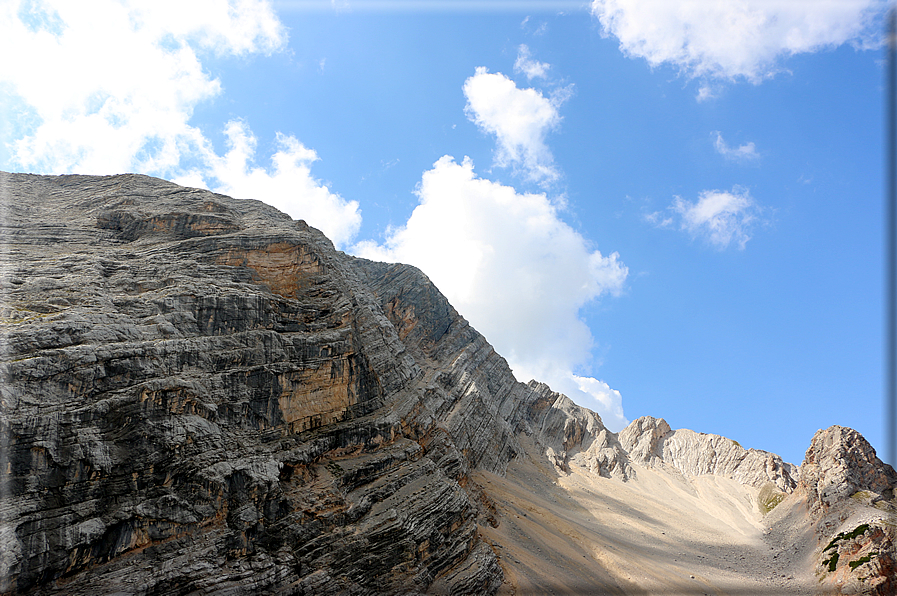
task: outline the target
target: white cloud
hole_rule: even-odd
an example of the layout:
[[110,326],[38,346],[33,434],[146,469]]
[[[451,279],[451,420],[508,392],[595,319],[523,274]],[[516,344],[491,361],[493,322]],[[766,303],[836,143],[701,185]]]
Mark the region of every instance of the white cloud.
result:
[[883,0],[592,0],[591,9],[602,25],[604,33],[619,38],[621,50],[631,56],[644,58],[653,66],[669,64],[693,76],[728,79],[743,78],[755,83],[778,73],[780,58],[850,43],[863,47],[873,46],[880,35],[879,18],[887,3]]
[[25,59],[0,61],[0,82],[10,92],[0,95],[7,100],[0,108],[5,119],[26,112],[32,124],[19,128],[7,146],[13,164],[23,169],[46,173],[80,173],[101,174],[134,171],[165,177],[190,186],[207,187],[239,197],[260,199],[325,231],[338,246],[349,242],[361,225],[357,203],[344,200],[310,176],[310,165],[318,157],[293,137],[279,134],[270,171],[252,165],[257,141],[244,123],[235,121],[227,124],[229,148],[225,156],[217,156],[210,141],[190,121],[196,106],[221,94],[222,84],[205,69],[199,55],[207,51],[218,56],[243,56],[254,53],[269,54],[284,48],[287,34],[268,3],[263,0],[155,0],[149,3],[106,0],[35,0],[0,4],[0,53]]
[[672,217],[666,216],[662,212],[658,211],[644,214],[643,218],[648,222],[658,227],[665,228],[671,227],[674,222]]
[[705,84],[699,87],[698,92],[695,99],[699,102],[703,102],[716,97],[716,96],[712,88],[709,85]]
[[240,121],[230,121],[225,128],[229,149],[223,157],[208,154],[207,161],[211,166],[204,178],[217,181],[214,190],[237,198],[260,200],[275,207],[296,219],[303,219],[320,229],[338,247],[344,247],[356,236],[361,224],[361,216],[357,201],[347,201],[313,178],[309,166],[318,159],[317,154],[300,143],[296,138],[278,133],[277,138],[278,149],[271,158],[273,167],[270,171],[251,164],[256,151],[257,140],[246,124]]
[[513,67],[515,72],[524,74],[529,81],[535,78],[546,78],[551,65],[533,59],[527,45],[521,44],[518,50],[518,56]]
[[138,28],[148,30],[163,37],[172,36],[176,39],[195,42],[198,46],[209,49],[220,55],[244,55],[252,53],[270,54],[282,49],[287,39],[285,30],[267,0],[192,0],[188,3],[181,0],[154,0],[150,3],[132,2],[126,4],[131,8],[130,15]]
[[622,397],[619,391],[613,389],[606,383],[593,378],[572,375],[572,379],[576,384],[576,388],[569,387],[562,392],[579,404],[590,403],[586,401],[580,401],[583,395],[591,398],[601,405],[597,411],[604,412],[602,416],[603,421],[608,428],[614,432],[618,432],[627,426],[629,422],[624,415],[622,405]]
[[511,167],[523,172],[530,181],[547,183],[557,179],[559,175],[553,164],[553,157],[545,142],[546,133],[558,126],[561,120],[557,109],[569,95],[569,91],[547,98],[533,88],[519,89],[511,79],[500,73],[489,73],[485,67],[477,67],[475,75],[465,81],[463,89],[467,102],[465,111],[469,119],[486,132],[495,135],[498,145],[494,162],[501,167]]
[[279,10],[288,11],[307,12],[364,13],[509,13],[516,15],[522,11],[545,12],[552,14],[563,14],[563,10],[578,11],[584,8],[583,0],[364,0],[276,0]]
[[593,340],[589,329],[578,315],[580,308],[603,295],[621,293],[629,271],[615,252],[607,257],[589,247],[587,240],[560,219],[557,208],[544,194],[519,194],[514,188],[477,177],[469,158],[459,164],[446,155],[424,174],[417,192],[420,202],[405,225],[390,232],[384,245],[367,242],[357,245],[353,251],[368,258],[409,263],[420,267],[458,310],[507,358],[519,380],[534,378],[544,382],[604,416],[608,426],[619,429],[625,426],[619,394],[599,381],[572,373],[580,367],[588,368]]
[[[742,250],[750,239],[753,226],[758,223],[761,209],[750,195],[748,189],[736,186],[731,191],[709,190],[702,191],[697,202],[692,203],[676,196],[670,208],[679,217],[680,228],[695,237],[700,237],[719,249],[724,249],[734,243]],[[658,214],[650,214],[660,227],[670,227],[673,223],[672,218],[664,218]]]
[[14,162],[23,168],[41,172],[118,172],[136,170],[165,174],[174,172],[184,153],[203,144],[202,134],[188,123],[195,106],[221,93],[221,83],[206,72],[197,55],[198,47],[219,55],[242,55],[253,52],[270,52],[282,47],[286,40],[285,33],[268,5],[256,0],[205,0],[187,3],[170,0],[131,4],[107,0],[87,0],[75,3],[64,0],[48,0],[28,2],[5,2],[0,10],[0,53],[21,59],[0,61],[0,78],[11,90],[11,96],[31,109],[35,124],[8,145]]
[[727,145],[719,131],[714,131],[712,134],[716,136],[714,146],[718,153],[730,160],[739,161],[750,161],[759,159],[760,155],[757,153],[755,145],[752,141],[734,148]]

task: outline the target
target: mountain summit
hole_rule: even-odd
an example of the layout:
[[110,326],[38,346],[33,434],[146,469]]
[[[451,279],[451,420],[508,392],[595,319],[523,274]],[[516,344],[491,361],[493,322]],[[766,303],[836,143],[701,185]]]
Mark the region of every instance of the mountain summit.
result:
[[672,429],[663,419],[640,418],[617,435],[605,429],[600,417],[539,382],[518,383],[507,364],[417,268],[374,262],[339,253],[322,233],[258,201],[243,201],[139,175],[50,177],[1,173],[0,180],[2,379],[0,390],[0,593],[89,595],[286,594],[813,594],[820,590],[892,595],[897,588],[893,515],[896,475],[857,432],[836,426],[816,434],[801,468],[719,436]]

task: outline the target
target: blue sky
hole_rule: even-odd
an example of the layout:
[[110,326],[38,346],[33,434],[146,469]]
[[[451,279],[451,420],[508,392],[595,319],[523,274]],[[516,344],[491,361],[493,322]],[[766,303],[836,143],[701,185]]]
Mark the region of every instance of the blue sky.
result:
[[0,5],[0,52],[23,58],[0,63],[0,170],[102,174],[140,172],[271,204],[321,229],[346,253],[417,264],[509,361],[521,381],[536,377],[597,412],[615,432],[642,414],[666,418],[672,427],[721,434],[799,464],[814,432],[835,423],[856,428],[883,452],[882,394],[883,78],[880,41],[885,3],[874,0],[677,0],[514,1],[228,0],[121,2],[114,0],[4,0]]

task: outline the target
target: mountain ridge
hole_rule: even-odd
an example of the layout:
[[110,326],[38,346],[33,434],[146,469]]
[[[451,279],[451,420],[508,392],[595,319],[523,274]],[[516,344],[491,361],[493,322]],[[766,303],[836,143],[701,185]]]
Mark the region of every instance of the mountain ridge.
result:
[[[2,205],[2,401],[3,475],[0,485],[0,593],[316,593],[502,593],[515,568],[483,534],[509,523],[479,476],[505,477],[510,467],[530,460],[558,478],[546,490],[575,474],[633,484],[659,473],[690,479],[717,475],[749,488],[743,498],[777,504],[805,498],[815,533],[839,531],[844,507],[890,508],[897,478],[857,433],[829,429],[808,451],[810,474],[770,453],[744,449],[727,438],[673,429],[662,419],[640,417],[619,433],[607,431],[598,415],[536,381],[518,383],[506,362],[417,268],[377,262],[339,253],[321,232],[258,201],[243,201],[139,175],[53,177],[0,173]],[[885,580],[893,570],[892,529],[885,528],[853,554],[873,552]],[[631,593],[620,576],[605,580],[610,593]],[[826,581],[850,576],[847,554]],[[852,497],[869,492],[866,505]]]

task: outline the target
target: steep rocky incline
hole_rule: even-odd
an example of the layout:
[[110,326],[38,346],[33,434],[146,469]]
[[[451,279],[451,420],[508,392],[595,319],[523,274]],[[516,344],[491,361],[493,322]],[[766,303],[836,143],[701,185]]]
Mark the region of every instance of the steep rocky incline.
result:
[[[3,363],[3,483],[0,487],[2,591],[61,590],[67,593],[186,593],[193,590],[294,593],[402,592],[440,586],[462,593],[490,592],[502,578],[493,554],[477,538],[477,506],[462,488],[464,468],[485,459],[484,445],[470,444],[459,449],[433,416],[432,394],[441,392],[432,372],[419,367],[353,266],[322,234],[260,203],[239,201],[140,176],[46,178],[3,174]],[[506,423],[485,417],[482,430],[499,441],[510,436]],[[489,450],[489,467],[500,469],[514,453],[508,448]]]
[[[520,449],[515,436],[524,433],[534,438],[559,469],[564,470],[571,459],[603,476],[625,478],[629,471],[628,460],[614,434],[609,432],[595,413],[574,403],[568,398],[533,380],[524,385],[516,381],[506,361],[460,316],[422,272],[408,265],[377,263],[361,259],[354,260],[366,274],[369,286],[379,297],[384,310],[400,336],[413,352],[417,361],[429,369],[438,371],[437,384],[450,392],[452,408],[443,407],[436,414],[463,450],[485,454],[477,463],[477,467],[491,471],[502,471],[508,460],[502,457],[500,466],[490,459],[494,453],[518,453]],[[484,424],[486,415],[492,428],[509,429],[510,433],[491,436]]]
[[[519,450],[518,433],[530,433],[562,459],[604,430],[599,418],[544,386],[517,383],[506,363],[416,268],[363,261],[338,252],[321,233],[259,202],[238,200],[137,175],[103,177],[0,174],[2,241],[0,324],[3,336],[0,435],[0,592],[88,594],[282,593],[287,594],[449,592],[457,594],[491,593],[503,577],[493,551],[478,537],[477,524],[490,521],[488,499],[466,476],[472,468],[501,473]],[[626,466],[615,440],[593,459],[599,473]]]
[[[339,253],[320,232],[258,201],[243,201],[138,175],[47,177],[0,172],[0,594],[229,594],[494,594],[505,580],[501,546],[483,538],[503,522],[494,492],[476,478],[499,478],[537,452],[539,469],[558,480],[583,473],[602,482],[629,482],[648,465],[688,478],[716,474],[753,488],[771,508],[783,498],[806,498],[822,533],[840,532],[844,503],[866,499],[874,512],[892,503],[893,474],[849,433],[815,441],[803,471],[764,451],[745,450],[724,437],[671,429],[663,419],[639,418],[618,435],[606,430],[599,416],[539,382],[518,383],[506,362],[417,268],[405,265],[377,263]],[[891,533],[870,542],[878,552],[893,552]],[[854,549],[865,534],[835,541]],[[544,481],[546,491],[562,490],[560,482]]]

